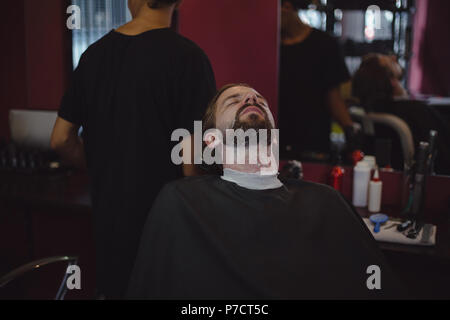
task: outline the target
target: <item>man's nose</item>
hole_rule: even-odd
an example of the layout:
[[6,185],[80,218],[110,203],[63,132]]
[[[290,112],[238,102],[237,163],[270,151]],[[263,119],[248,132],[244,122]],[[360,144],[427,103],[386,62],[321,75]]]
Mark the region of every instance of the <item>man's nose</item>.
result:
[[249,93],[249,94],[245,96],[245,103],[256,103],[257,101],[257,95],[254,93]]

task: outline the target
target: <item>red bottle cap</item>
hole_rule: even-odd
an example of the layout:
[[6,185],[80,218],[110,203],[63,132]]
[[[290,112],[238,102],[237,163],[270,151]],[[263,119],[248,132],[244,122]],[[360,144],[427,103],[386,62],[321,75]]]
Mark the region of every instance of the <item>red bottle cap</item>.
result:
[[340,166],[334,166],[331,171],[329,178],[329,185],[331,186],[338,191],[342,191],[342,186],[344,173],[345,173],[344,169]]
[[360,150],[357,150],[353,151],[352,155],[351,155],[354,166],[355,165],[360,161],[364,159],[365,154]]
[[376,169],[372,179],[371,181],[377,182],[381,181],[379,176],[379,172],[378,169]]

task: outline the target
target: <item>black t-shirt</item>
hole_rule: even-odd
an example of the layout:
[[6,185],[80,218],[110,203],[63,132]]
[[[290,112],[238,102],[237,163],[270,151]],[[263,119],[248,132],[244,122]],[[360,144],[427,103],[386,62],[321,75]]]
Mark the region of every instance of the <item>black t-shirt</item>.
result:
[[[280,60],[280,90],[279,117],[280,139],[281,148],[279,153],[284,157],[298,157],[304,151],[329,152],[330,146],[330,134],[331,118],[327,102],[327,93],[333,88],[350,79],[349,74],[342,53],[336,40],[324,32],[314,29],[311,34],[302,42],[292,45],[282,45]],[[292,152],[286,152],[287,146],[291,146]]]
[[123,293],[134,261],[142,227],[154,199],[164,184],[178,177],[182,170],[171,162],[171,133],[178,128],[185,128],[192,131],[194,120],[201,120],[208,103],[216,91],[214,76],[209,60],[202,50],[191,41],[166,28],[148,31],[136,36],[127,36],[113,30],[93,45],[84,53],[74,74],[72,84],[63,99],[59,113],[60,117],[73,123],[83,126],[86,156],[90,175],[97,247],[97,282],[100,293],[113,298],[120,297]]
[[[374,239],[360,217],[335,190],[327,186],[296,180],[287,181],[282,188],[262,191],[249,190],[215,176],[184,178],[166,185],[155,201],[144,229],[137,259],[132,274],[127,296],[131,299],[281,299],[337,298],[400,298],[404,294],[394,274],[386,263]],[[367,286],[367,267],[377,265],[381,270],[381,290],[369,290]]]

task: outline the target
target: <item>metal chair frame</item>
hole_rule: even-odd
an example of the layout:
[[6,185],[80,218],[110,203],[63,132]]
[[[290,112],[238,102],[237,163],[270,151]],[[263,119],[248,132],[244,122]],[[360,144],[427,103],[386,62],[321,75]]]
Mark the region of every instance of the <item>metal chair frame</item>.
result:
[[[70,256],[58,256],[56,257],[51,257],[38,260],[28,263],[17,268],[12,271],[4,276],[0,278],[0,289],[5,287],[9,283],[34,270],[36,270],[50,264],[61,262],[68,262],[67,268],[73,265],[76,265],[78,261],[78,257]],[[67,292],[67,287],[66,282],[69,274],[65,273],[54,300],[64,300],[65,296]]]

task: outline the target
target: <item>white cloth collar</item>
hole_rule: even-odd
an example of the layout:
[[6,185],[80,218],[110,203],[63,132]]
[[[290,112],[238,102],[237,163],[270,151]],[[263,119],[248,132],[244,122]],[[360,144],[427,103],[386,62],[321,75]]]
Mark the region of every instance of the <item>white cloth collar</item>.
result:
[[282,182],[278,178],[278,174],[268,175],[262,175],[259,173],[249,173],[237,171],[230,169],[225,168],[223,171],[224,173],[221,178],[226,181],[234,183],[244,188],[252,190],[262,190],[277,189],[283,186]]

